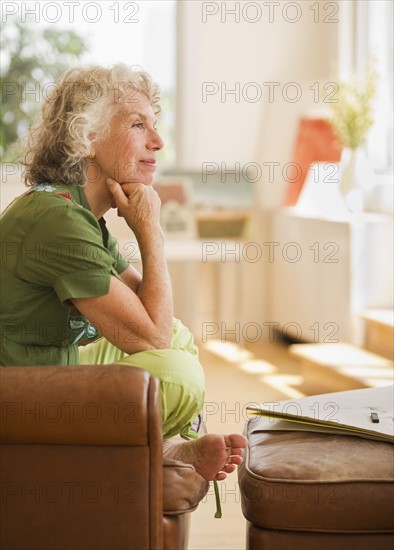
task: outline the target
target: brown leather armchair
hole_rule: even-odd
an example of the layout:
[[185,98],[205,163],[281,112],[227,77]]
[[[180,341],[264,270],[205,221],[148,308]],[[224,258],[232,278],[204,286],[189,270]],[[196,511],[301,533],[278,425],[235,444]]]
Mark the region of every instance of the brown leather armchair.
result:
[[0,371],[1,393],[1,524],[0,547],[9,550],[150,550],[187,548],[189,516],[208,490],[208,483],[196,473],[193,467],[173,460],[163,463],[158,381],[142,369],[120,365],[62,367],[57,366],[17,367],[2,367]]

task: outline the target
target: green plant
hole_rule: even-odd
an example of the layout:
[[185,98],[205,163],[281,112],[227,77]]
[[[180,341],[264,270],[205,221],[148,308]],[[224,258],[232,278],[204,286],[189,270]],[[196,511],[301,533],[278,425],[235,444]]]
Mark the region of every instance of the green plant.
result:
[[16,157],[16,152],[13,146],[20,135],[24,133],[38,114],[41,102],[45,99],[45,85],[51,84],[87,50],[86,42],[72,30],[41,28],[23,24],[16,20],[10,20],[6,25],[2,25],[1,44],[3,59],[0,77],[2,96],[0,143],[0,157],[5,161],[14,161]]
[[363,80],[354,78],[350,81],[338,83],[337,101],[330,104],[332,113],[329,120],[343,146],[355,149],[363,145],[366,139],[368,131],[374,122],[372,107],[372,102],[376,92],[377,74],[370,64]]

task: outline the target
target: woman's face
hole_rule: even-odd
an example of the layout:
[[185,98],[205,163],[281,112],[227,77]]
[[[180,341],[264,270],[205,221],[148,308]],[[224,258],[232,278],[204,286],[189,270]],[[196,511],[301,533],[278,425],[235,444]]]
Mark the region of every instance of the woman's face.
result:
[[110,125],[109,133],[105,138],[94,143],[95,156],[94,163],[99,170],[99,174],[105,177],[112,177],[120,183],[131,182],[137,182],[151,186],[156,168],[156,153],[165,145],[156,130],[156,117],[149,100],[142,92],[136,92],[132,98],[132,102],[123,104],[126,108],[113,116]]

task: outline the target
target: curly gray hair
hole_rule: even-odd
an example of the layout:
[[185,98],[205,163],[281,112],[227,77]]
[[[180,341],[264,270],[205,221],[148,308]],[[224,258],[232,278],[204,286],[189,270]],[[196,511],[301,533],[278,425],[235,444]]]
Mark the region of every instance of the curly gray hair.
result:
[[24,172],[24,181],[28,185],[44,182],[61,182],[82,185],[86,182],[86,171],[87,159],[94,141],[105,136],[109,128],[110,121],[113,115],[126,107],[128,103],[136,102],[133,98],[136,92],[142,92],[149,100],[156,115],[160,112],[160,91],[158,86],[147,73],[138,66],[131,67],[120,63],[107,68],[97,66],[70,69],[63,74],[44,102],[38,122],[29,131],[24,140],[21,162],[26,168]]

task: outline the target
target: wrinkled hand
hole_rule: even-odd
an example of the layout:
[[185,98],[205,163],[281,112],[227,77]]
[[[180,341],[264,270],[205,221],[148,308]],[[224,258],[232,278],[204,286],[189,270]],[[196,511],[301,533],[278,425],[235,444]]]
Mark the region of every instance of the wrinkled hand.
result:
[[123,217],[128,225],[137,236],[151,229],[160,227],[160,212],[161,202],[157,193],[152,186],[139,183],[120,183],[108,177],[107,185],[113,197],[120,216]]

